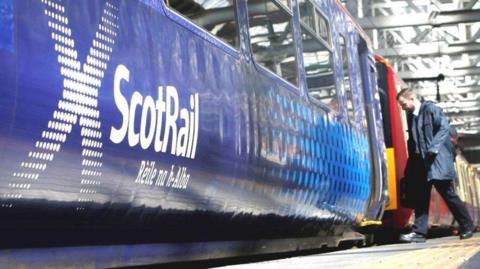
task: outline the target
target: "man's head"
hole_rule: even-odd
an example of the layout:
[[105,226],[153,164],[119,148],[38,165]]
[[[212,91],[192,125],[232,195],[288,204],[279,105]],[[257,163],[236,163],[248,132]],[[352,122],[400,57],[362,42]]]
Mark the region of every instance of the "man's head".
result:
[[415,109],[415,104],[416,96],[415,92],[412,89],[408,88],[404,88],[398,93],[396,97],[397,101],[401,107],[403,111],[413,112]]

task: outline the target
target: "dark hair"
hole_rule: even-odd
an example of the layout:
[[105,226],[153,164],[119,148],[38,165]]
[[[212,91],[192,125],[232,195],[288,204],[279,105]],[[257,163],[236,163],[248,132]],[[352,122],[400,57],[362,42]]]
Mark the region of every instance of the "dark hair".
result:
[[409,88],[404,88],[400,90],[400,93],[399,91],[396,97],[396,100],[399,100],[400,97],[410,97],[415,95],[415,94],[414,90],[413,90]]

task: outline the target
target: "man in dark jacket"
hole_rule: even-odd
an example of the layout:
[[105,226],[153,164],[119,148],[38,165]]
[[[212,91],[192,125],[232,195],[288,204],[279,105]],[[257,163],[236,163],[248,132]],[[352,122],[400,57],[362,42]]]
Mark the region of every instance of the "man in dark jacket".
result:
[[[406,242],[425,242],[428,228],[428,219],[431,188],[433,184],[436,189],[445,201],[448,207],[459,224],[461,233],[459,239],[466,239],[472,237],[475,228],[466,208],[458,196],[453,189],[452,182],[455,177],[454,160],[449,132],[449,123],[441,108],[440,108],[430,101],[420,102],[417,98],[413,90],[407,88],[400,91],[397,96],[397,100],[402,109],[407,112],[409,133],[408,149],[409,153],[406,175],[414,176],[418,184],[418,196],[416,200],[414,208],[415,216],[415,222],[411,233],[401,235],[400,240]],[[407,171],[414,167],[415,171]]]

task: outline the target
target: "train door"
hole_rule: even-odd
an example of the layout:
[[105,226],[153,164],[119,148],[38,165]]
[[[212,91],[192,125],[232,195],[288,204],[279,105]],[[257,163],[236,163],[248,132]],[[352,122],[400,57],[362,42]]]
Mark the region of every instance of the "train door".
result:
[[382,117],[382,127],[385,144],[386,149],[385,149],[387,160],[387,178],[388,182],[387,187],[390,199],[387,206],[387,210],[393,209],[397,209],[397,193],[396,186],[397,188],[395,165],[395,152],[393,142],[393,135],[392,133],[395,128],[394,115],[392,115],[390,111],[394,111],[395,107],[391,107],[392,104],[390,99],[389,92],[391,91],[389,88],[389,75],[388,66],[383,63],[377,62],[376,67],[378,78],[377,88],[380,100],[380,106]]
[[376,81],[375,70],[375,64],[369,53],[368,48],[364,40],[360,39],[358,46],[359,62],[361,72],[363,93],[362,92],[366,120],[365,125],[367,133],[369,145],[369,155],[371,167],[371,174],[370,183],[371,189],[369,201],[365,214],[365,218],[369,220],[376,220],[380,218],[383,213],[384,207],[384,188],[385,188],[383,171],[384,161],[379,141],[384,141],[379,137],[379,133],[377,129],[376,110],[374,103],[374,98]]

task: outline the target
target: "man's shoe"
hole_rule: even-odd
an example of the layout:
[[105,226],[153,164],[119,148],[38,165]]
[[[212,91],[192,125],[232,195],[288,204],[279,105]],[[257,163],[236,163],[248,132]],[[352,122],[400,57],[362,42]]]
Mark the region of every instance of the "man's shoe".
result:
[[406,234],[401,234],[399,240],[403,242],[410,242],[408,243],[416,242],[414,243],[426,242],[426,239],[424,235],[413,232]]
[[471,238],[473,235],[475,231],[475,229],[470,229],[472,230],[469,230],[460,234],[460,238],[461,240]]

